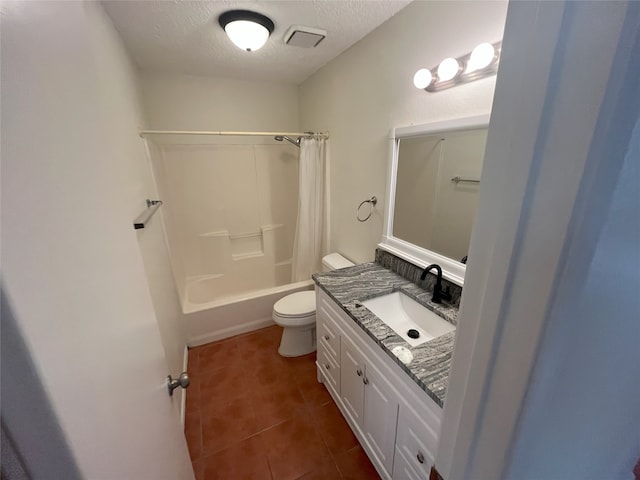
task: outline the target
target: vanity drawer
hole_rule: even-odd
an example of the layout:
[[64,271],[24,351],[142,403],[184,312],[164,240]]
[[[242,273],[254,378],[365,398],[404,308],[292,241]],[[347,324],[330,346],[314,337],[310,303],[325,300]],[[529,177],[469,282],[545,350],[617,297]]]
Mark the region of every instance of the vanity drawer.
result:
[[435,431],[414,412],[410,408],[401,405],[399,414],[396,444],[396,454],[401,453],[406,461],[421,477],[428,478],[431,466],[433,465],[438,443],[438,432]]
[[340,393],[340,366],[325,349],[318,349],[317,358],[318,367],[322,372],[327,384],[331,386],[334,391],[339,397]]
[[317,337],[321,346],[333,357],[334,363],[340,363],[340,336],[333,325],[331,325],[327,319],[322,317],[317,318]]

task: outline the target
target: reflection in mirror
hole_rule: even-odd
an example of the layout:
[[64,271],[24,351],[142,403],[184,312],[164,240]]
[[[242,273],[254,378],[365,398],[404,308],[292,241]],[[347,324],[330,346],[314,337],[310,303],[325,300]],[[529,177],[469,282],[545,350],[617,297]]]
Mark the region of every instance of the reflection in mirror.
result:
[[466,263],[472,227],[476,211],[480,177],[488,128],[475,128],[399,139],[395,201],[393,220],[393,236],[456,261]]

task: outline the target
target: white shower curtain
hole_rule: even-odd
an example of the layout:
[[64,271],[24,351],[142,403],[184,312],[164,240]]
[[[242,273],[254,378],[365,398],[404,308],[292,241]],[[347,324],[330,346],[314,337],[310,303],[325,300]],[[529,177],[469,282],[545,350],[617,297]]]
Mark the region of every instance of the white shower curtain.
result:
[[311,274],[320,270],[321,260],[323,252],[323,243],[325,228],[325,168],[327,152],[327,141],[323,139],[312,138],[306,139],[302,138],[300,146],[299,173],[299,192],[298,213],[292,260],[292,282],[311,279]]

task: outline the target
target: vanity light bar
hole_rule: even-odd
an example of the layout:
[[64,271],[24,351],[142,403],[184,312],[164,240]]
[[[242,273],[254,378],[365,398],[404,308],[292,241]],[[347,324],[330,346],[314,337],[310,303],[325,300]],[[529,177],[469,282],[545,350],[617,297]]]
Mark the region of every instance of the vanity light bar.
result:
[[444,90],[460,84],[474,81],[497,73],[502,41],[492,43],[483,43],[476,46],[472,52],[457,58],[446,58],[437,66],[431,69],[424,68],[417,71],[414,77],[414,84],[417,88],[432,92]]

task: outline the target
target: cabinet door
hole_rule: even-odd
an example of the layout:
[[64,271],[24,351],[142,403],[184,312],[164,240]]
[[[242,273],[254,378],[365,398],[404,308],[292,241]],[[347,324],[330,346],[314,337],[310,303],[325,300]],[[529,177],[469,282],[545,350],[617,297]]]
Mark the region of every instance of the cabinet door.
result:
[[377,457],[388,473],[392,473],[398,411],[398,399],[392,386],[385,381],[381,373],[371,364],[367,364],[363,382],[365,386],[364,401],[364,415],[363,430],[367,441]]
[[409,408],[401,405],[398,421],[396,449],[397,455],[401,453],[414,470],[424,478],[428,478],[431,466],[433,465],[437,444],[439,426],[435,424],[434,420],[425,412],[422,414],[427,418],[422,418]]
[[414,469],[411,464],[398,449],[396,451],[393,469],[393,480],[426,480],[429,476],[420,476]]
[[353,422],[362,428],[364,401],[364,362],[361,354],[351,343],[346,337],[342,337],[341,340],[340,391],[341,398],[344,405]]

